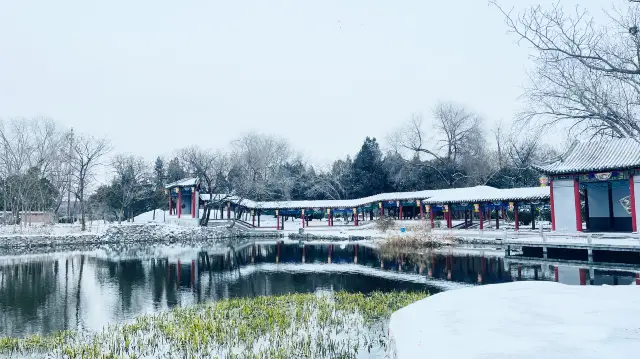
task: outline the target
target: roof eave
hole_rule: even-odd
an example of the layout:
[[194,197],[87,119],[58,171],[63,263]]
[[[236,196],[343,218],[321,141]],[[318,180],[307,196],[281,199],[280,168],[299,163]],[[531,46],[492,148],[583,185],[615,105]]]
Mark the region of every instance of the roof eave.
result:
[[583,168],[570,170],[544,170],[537,168],[535,168],[544,174],[551,175],[572,175],[590,173],[608,172],[615,171],[620,171],[631,170],[640,168],[640,163],[639,165],[623,166],[610,167],[590,168]]

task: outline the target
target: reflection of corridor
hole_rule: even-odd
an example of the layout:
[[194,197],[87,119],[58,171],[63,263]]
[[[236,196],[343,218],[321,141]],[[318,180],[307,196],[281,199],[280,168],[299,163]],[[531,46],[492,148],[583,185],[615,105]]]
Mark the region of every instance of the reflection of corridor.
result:
[[[390,272],[423,276],[424,280],[430,279],[451,281],[471,284],[478,283],[479,275],[482,283],[498,283],[512,280],[504,271],[501,258],[466,255],[432,253],[428,255],[402,255],[397,258],[382,258],[376,249],[356,244],[341,245],[308,243],[304,245],[279,243],[275,244],[258,244],[246,246],[234,252],[230,251],[225,254],[208,255],[202,252],[196,264],[197,271],[216,270],[234,270],[252,264],[301,264],[305,263],[324,264],[355,264],[373,269],[379,273]],[[182,271],[190,269],[188,265],[182,264]],[[317,266],[318,270],[322,271],[323,266]],[[182,276],[190,276],[187,271]]]

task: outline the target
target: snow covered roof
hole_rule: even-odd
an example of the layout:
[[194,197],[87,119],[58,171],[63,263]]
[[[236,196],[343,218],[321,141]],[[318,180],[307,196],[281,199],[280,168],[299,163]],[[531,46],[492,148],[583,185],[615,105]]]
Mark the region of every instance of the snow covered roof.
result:
[[170,183],[165,186],[166,189],[170,189],[176,187],[189,187],[196,186],[198,182],[198,178],[192,177],[194,178],[186,178]]
[[[426,198],[433,194],[434,190],[425,190],[427,191],[385,193],[357,199],[339,200],[305,200],[283,201],[270,201],[260,202],[222,194],[214,194],[214,200],[221,201],[228,201],[245,206],[249,208],[278,209],[326,208],[349,208],[358,207],[374,203],[387,201],[406,200],[413,200]],[[205,201],[209,201],[210,195],[201,193],[200,198]]]
[[545,200],[550,198],[550,192],[549,187],[527,187],[519,188],[499,189],[488,186],[475,186],[477,187],[460,188],[441,190],[436,194],[423,201],[427,204],[448,203],[473,203],[503,201],[522,201]]
[[551,174],[564,174],[590,172],[605,171],[620,169],[640,168],[640,141],[632,138],[623,138],[621,139],[612,139],[605,141],[581,143],[576,143],[563,155],[547,163],[534,165],[532,167],[544,173]]
[[[244,199],[237,196],[225,194],[213,194],[213,201],[222,201],[224,202],[229,201],[235,204],[239,204],[246,207],[251,208],[258,208],[257,204],[260,203],[249,199]],[[210,195],[205,193],[200,193],[200,199],[204,201],[210,201],[211,197]]]
[[[405,192],[385,193],[357,199],[341,200],[307,200],[285,201],[272,201],[260,202],[222,194],[213,194],[213,201],[230,201],[235,204],[239,204],[248,208],[277,209],[327,208],[353,208],[381,202],[392,201],[420,200],[426,203],[459,203],[466,202],[471,203],[501,201],[511,200],[515,201],[549,199],[549,187],[539,187],[504,189],[499,189],[487,186],[477,186],[475,187],[418,191],[412,192]],[[201,194],[200,198],[205,201],[209,201],[211,197],[207,194]]]

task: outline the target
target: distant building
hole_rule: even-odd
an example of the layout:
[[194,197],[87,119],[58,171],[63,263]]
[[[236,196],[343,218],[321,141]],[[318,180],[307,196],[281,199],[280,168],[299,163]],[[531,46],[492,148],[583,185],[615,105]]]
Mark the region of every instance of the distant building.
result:
[[[46,211],[23,211],[25,212],[20,212],[19,217],[22,224],[49,224],[53,223],[54,216],[52,212]],[[9,211],[0,212],[0,223],[5,224],[15,224],[15,218],[13,213]]]
[[197,219],[198,217],[200,186],[200,181],[196,178],[186,178],[169,184],[165,186],[165,191],[169,196],[168,203],[169,211],[169,215],[177,219],[188,218]]
[[[595,232],[637,232],[640,216],[640,142],[634,139],[613,139],[606,141],[574,144],[566,153],[548,163],[532,166],[546,175],[551,189],[551,201],[552,230],[576,232],[585,230]],[[584,197],[584,208],[580,198]]]

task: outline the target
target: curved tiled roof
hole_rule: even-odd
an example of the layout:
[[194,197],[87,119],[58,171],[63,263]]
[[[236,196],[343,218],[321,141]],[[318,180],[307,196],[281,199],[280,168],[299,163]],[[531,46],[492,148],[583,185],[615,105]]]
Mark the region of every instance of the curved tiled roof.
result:
[[444,190],[423,201],[428,204],[449,203],[475,203],[486,202],[509,201],[529,201],[546,200],[550,198],[550,191],[549,187],[530,187],[503,189],[498,189],[486,186],[478,186],[483,187],[480,191],[478,187],[463,188]]
[[[406,192],[385,193],[357,199],[341,200],[308,200],[260,202],[222,194],[214,194],[214,200],[229,201],[250,208],[275,209],[329,208],[350,208],[359,207],[380,202],[404,200],[420,200],[425,204],[448,203],[471,203],[505,201],[533,201],[549,199],[550,195],[549,187],[535,187],[500,189],[488,186],[477,186],[473,187]],[[202,193],[199,198],[208,202],[210,196]]]
[[541,164],[533,165],[532,167],[546,174],[564,174],[605,171],[636,168],[640,168],[640,139],[626,138],[612,139],[605,141],[578,143],[574,144],[565,154],[545,164]]
[[197,185],[198,183],[198,178],[193,177],[195,178],[186,178],[170,183],[165,186],[166,189],[170,189],[176,187],[192,187]]

